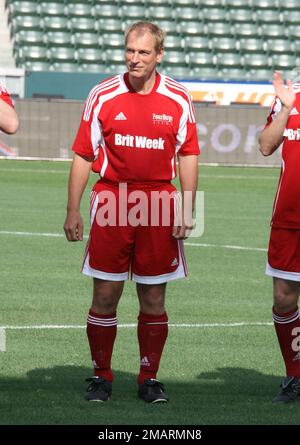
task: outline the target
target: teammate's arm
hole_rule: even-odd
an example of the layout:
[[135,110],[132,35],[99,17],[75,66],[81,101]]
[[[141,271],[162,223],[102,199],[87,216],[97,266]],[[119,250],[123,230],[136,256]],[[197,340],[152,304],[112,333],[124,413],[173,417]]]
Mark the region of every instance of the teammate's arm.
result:
[[80,204],[82,196],[88,181],[92,165],[92,163],[75,153],[74,154],[73,160],[70,171],[68,187],[68,193],[67,214],[64,226],[64,230],[68,241],[78,241],[83,239],[83,222],[80,211]]
[[280,111],[277,116],[261,133],[259,139],[260,146],[260,150],[264,156],[269,156],[279,147],[283,140],[283,135],[289,115],[290,111],[292,110],[295,99],[295,94],[292,88],[292,82],[288,79],[285,87],[281,74],[278,72],[274,72],[273,84],[275,91],[276,96],[278,97],[281,102],[282,106]]
[[[187,237],[192,229],[193,221],[192,215],[198,183],[198,156],[194,155],[180,156],[180,154],[178,158],[179,166],[179,178],[181,187],[182,201],[182,222],[181,226],[174,226],[173,231],[173,236],[177,239],[183,239]],[[185,194],[186,191],[189,194]]]
[[14,134],[17,130],[19,126],[19,120],[16,112],[13,107],[8,104],[3,100],[0,97],[0,129],[6,133],[10,134]]

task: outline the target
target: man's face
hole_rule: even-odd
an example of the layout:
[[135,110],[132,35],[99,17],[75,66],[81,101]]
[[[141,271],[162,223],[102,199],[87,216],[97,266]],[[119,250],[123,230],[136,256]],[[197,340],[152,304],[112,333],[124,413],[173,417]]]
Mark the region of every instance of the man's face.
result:
[[163,55],[163,51],[157,53],[155,47],[155,41],[153,36],[148,32],[141,34],[133,30],[128,37],[127,43],[125,51],[125,59],[127,68],[131,77],[138,78],[136,79],[148,78],[152,73],[155,69],[157,64],[162,60]]

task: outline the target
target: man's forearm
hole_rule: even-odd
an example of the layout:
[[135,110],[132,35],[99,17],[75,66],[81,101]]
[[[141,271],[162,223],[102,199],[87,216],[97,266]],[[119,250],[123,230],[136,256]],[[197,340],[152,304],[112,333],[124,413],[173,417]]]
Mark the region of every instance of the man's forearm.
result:
[[70,172],[68,188],[68,196],[67,211],[80,211],[80,204],[82,196],[88,181],[92,163],[87,161],[75,153],[74,156]]
[[4,102],[1,98],[0,101],[0,129],[5,132],[9,134],[13,134],[17,131],[19,124],[18,116],[13,107]]
[[283,106],[281,110],[275,120],[267,127],[263,130],[260,136],[259,140],[260,146],[260,150],[264,156],[268,156],[272,154],[279,146],[283,140],[283,135],[286,125],[288,118],[289,118],[290,108]]
[[190,192],[192,195],[192,202],[194,207],[195,198],[198,185],[198,156],[194,155],[188,156],[179,156],[179,176],[182,196],[184,201],[185,192]]

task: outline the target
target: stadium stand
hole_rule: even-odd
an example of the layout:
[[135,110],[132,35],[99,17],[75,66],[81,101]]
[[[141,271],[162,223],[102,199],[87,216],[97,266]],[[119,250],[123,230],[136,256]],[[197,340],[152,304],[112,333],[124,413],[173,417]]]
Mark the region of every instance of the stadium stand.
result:
[[270,80],[274,68],[282,70],[292,69],[299,59],[300,53],[293,41],[300,36],[300,0],[205,0],[167,0],[163,3],[159,0],[89,0],[85,2],[81,0],[32,1],[6,0],[6,7],[9,11],[8,18],[16,65],[34,71],[43,70],[58,71],[88,71],[95,72],[100,69],[105,73],[113,73],[122,69],[123,59],[123,33],[127,26],[134,21],[146,19],[156,21],[167,32],[165,56],[162,66],[162,71],[180,78],[189,78],[237,80]]

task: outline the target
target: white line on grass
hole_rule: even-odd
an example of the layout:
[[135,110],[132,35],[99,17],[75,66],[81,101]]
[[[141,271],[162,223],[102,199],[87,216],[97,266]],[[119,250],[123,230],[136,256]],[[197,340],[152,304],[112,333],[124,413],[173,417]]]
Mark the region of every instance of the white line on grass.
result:
[[[270,180],[274,181],[274,180],[278,179],[278,176],[266,176],[260,175],[256,176],[250,175],[244,174],[246,175],[233,175],[210,174],[206,174],[199,171],[199,178],[212,179],[228,179],[246,180],[250,179],[257,180]],[[62,174],[68,174],[69,170],[47,169],[43,169],[9,168],[0,168],[0,172],[25,173],[39,173]]]
[[[255,326],[270,326],[274,324],[271,322],[248,322],[242,321],[244,322],[224,323],[183,323],[179,324],[175,323],[174,324],[170,323],[168,327],[181,328],[205,328],[210,327],[214,328],[223,327],[244,327]],[[54,330],[65,329],[85,329],[87,325],[42,325],[14,326],[6,326],[0,327],[0,330],[45,330],[50,329]],[[138,324],[119,324],[117,328],[136,328]]]
[[[216,248],[231,249],[236,250],[253,251],[266,252],[267,250],[266,248],[250,247],[246,246],[226,245],[199,243],[185,242],[185,245],[195,247],[212,248],[210,247]],[[15,231],[5,231],[0,231],[0,235],[24,236],[33,237],[35,236],[40,237],[49,237],[64,238],[65,236],[64,234],[56,233],[31,232]],[[85,234],[84,237],[86,239],[89,237]]]

